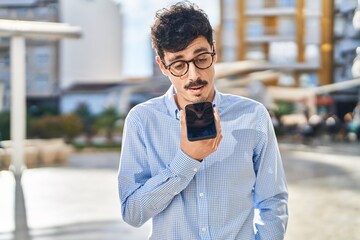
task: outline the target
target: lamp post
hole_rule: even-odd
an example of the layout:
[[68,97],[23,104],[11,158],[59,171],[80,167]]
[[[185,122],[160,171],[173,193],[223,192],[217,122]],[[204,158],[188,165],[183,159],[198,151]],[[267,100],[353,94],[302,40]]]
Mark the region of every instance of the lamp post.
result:
[[[356,78],[360,77],[360,47],[357,47],[356,50],[356,56],[353,62],[352,69],[352,74],[354,78]],[[353,26],[356,31],[359,31],[360,29],[360,0],[358,0],[358,5],[356,9],[355,10],[352,22]]]
[[[353,62],[352,69],[352,74],[354,78],[360,78],[360,46],[356,48],[356,56]],[[360,31],[360,0],[358,0],[358,5],[356,9],[355,10],[352,23],[353,23],[353,26],[356,31]],[[358,102],[360,102],[360,88],[358,91]]]

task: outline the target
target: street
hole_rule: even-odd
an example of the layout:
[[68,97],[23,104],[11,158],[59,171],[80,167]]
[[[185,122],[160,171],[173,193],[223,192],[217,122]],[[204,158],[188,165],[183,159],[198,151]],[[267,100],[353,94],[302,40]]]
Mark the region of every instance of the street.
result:
[[316,152],[290,149],[283,147],[282,152],[284,165],[288,180],[289,188],[289,209],[290,215],[286,240],[296,240],[300,239],[313,240],[329,240],[352,239],[360,239],[359,233],[360,221],[360,155],[357,150],[352,154],[348,154],[336,149],[328,149],[325,151]]
[[[132,240],[146,239],[150,229],[150,222],[139,229],[128,226],[120,218],[120,206],[118,200],[116,178],[119,152],[109,153],[89,153],[73,154],[67,166],[29,169],[25,171],[22,180],[24,199],[23,205],[26,212],[13,214],[15,206],[20,204],[13,200],[16,185],[11,173],[7,171],[0,172],[0,240],[11,240],[15,239],[28,240],[113,240],[117,239]],[[288,180],[290,198],[289,203],[290,216],[286,240],[321,240],[360,239],[357,233],[360,226],[360,152],[358,142],[351,145],[335,145],[324,147],[315,147],[282,143],[280,147]],[[14,232],[15,225],[22,229]],[[24,227],[24,217],[27,223]]]

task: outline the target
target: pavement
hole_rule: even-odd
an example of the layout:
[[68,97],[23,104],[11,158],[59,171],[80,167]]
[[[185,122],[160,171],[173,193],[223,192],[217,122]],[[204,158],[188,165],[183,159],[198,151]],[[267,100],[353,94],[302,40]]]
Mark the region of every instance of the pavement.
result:
[[[117,191],[117,172],[119,152],[85,152],[72,154],[66,166],[42,167],[25,170],[21,179],[16,179],[11,171],[0,171],[0,240],[132,240],[147,239],[152,223],[147,223],[140,228],[134,228],[121,221],[121,212]],[[357,232],[360,226],[360,205],[358,201],[360,197],[360,143],[314,143],[310,145],[306,145],[288,142],[280,142],[280,147],[283,157],[284,166],[288,178],[290,197],[289,204],[290,218],[286,240],[311,239],[318,240],[359,239]]]
[[[21,180],[24,201],[17,204],[15,200],[15,195],[21,199],[21,194],[15,194],[18,184],[11,171],[0,171],[0,240],[110,240],[134,240],[145,239],[150,230],[150,222],[139,229],[127,225],[121,219],[121,212],[117,190],[117,170],[119,153],[111,152],[104,153],[80,153],[72,155],[67,166],[45,167],[24,170]],[[25,212],[17,214],[16,209],[20,208],[24,205]],[[15,227],[19,226],[19,222],[23,222],[25,217],[26,226],[22,225],[15,232]]]

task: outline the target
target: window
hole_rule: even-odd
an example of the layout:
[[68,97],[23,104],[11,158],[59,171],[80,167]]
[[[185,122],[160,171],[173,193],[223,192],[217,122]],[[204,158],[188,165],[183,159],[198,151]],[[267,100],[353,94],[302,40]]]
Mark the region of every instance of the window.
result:
[[294,86],[296,82],[294,77],[290,74],[288,73],[283,73],[285,74],[281,74],[278,80],[278,85],[281,86]]
[[264,33],[264,27],[263,23],[262,18],[252,18],[248,20],[247,27],[247,36],[250,37],[262,36]]
[[44,91],[48,89],[49,81],[49,75],[46,73],[39,73],[37,76],[35,84],[36,88],[36,91]]
[[26,19],[27,15],[27,9],[25,8],[19,8],[16,10],[17,16],[19,19]]
[[247,0],[246,5],[246,6],[248,10],[255,9],[263,8],[264,6],[263,0]]
[[280,7],[295,7],[296,3],[296,0],[278,0],[278,3]]
[[37,47],[35,51],[36,65],[43,68],[49,66],[50,62],[50,51],[49,47]]
[[310,87],[314,87],[318,86],[318,75],[316,74],[311,74],[304,73],[299,76],[300,85],[301,87],[306,88]]
[[319,46],[314,44],[308,44],[310,45],[306,45],[305,50],[305,58],[307,63],[311,63],[318,64],[320,63],[320,53]]
[[297,61],[297,46],[295,42],[271,42],[269,46],[269,61],[276,64],[283,64],[296,63]]
[[[310,12],[315,12],[320,13],[321,11],[322,0],[306,0],[305,3],[305,7],[306,9],[312,11]],[[324,0],[327,1],[329,0]]]
[[5,9],[0,8],[0,18],[8,18],[8,11],[9,10]]
[[236,46],[236,43],[237,39],[235,33],[236,35],[236,26],[234,21],[225,21],[224,24],[222,39],[223,45],[226,46]]
[[306,30],[305,35],[305,39],[304,39],[306,43],[320,43],[321,36],[320,35],[321,31],[320,20],[318,17],[309,17],[306,19],[306,23],[305,30]]
[[224,12],[223,17],[226,19],[236,19],[237,13],[237,4],[235,0],[224,0],[223,11]]
[[248,50],[246,54],[246,59],[251,60],[265,60],[266,57],[264,52],[263,50],[263,46],[261,45],[253,45],[248,47]]
[[227,62],[236,61],[236,49],[232,47],[224,47],[223,50],[223,55],[222,57],[224,62]]
[[278,19],[278,31],[279,35],[285,36],[294,35],[295,35],[295,23],[293,18],[283,17],[279,18]]

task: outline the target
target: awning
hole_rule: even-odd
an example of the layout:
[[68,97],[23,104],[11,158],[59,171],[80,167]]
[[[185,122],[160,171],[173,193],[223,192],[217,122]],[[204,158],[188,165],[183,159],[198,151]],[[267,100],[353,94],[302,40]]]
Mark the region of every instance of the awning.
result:
[[360,87],[360,78],[355,78],[357,79],[348,80],[341,82],[325,85],[314,88],[314,90],[316,93],[317,94],[325,94],[333,92],[341,91],[356,87]]
[[218,79],[225,78],[231,76],[242,74],[250,73],[251,72],[258,71],[259,66],[260,66],[264,65],[264,61],[256,61],[246,60],[246,61],[226,62],[219,62],[215,64],[215,78]]
[[80,38],[82,34],[80,27],[70,25],[65,23],[45,22],[30,21],[10,20],[0,19],[0,37],[8,37],[21,36],[25,38],[38,38],[52,40],[58,40],[64,38]]

